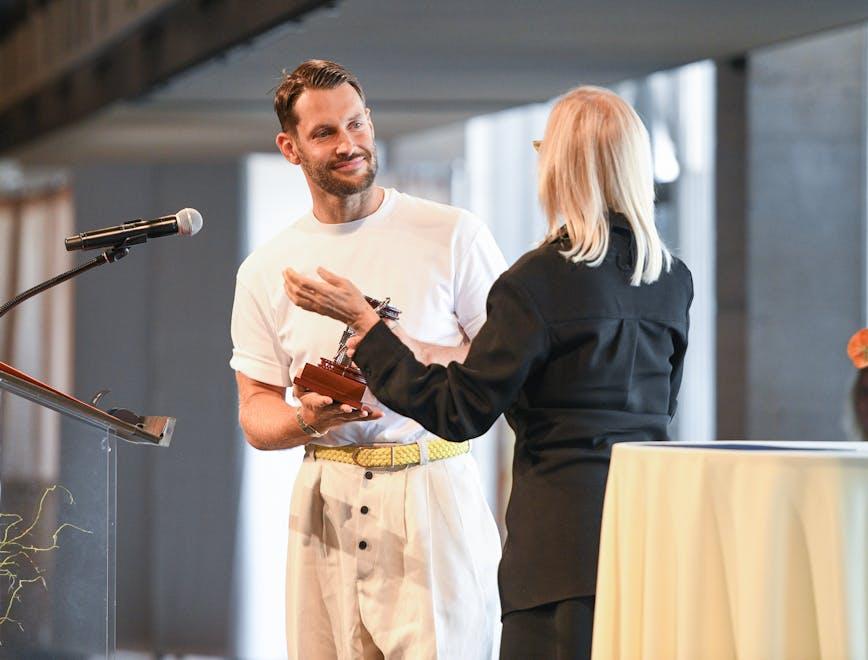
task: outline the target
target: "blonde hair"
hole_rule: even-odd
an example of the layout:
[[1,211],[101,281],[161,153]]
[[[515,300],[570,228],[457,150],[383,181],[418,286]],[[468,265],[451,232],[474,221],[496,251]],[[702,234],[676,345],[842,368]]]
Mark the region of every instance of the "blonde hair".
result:
[[571,248],[561,253],[574,262],[584,262],[593,267],[602,263],[609,246],[609,210],[625,215],[632,230],[636,243],[635,268],[629,282],[635,286],[656,281],[664,268],[670,271],[672,258],[659,236],[654,221],[654,188],[650,143],[647,131],[633,108],[613,92],[599,87],[583,86],[569,91],[557,101],[549,118],[540,150],[539,175],[539,198],[548,220],[547,241],[556,239],[562,221],[569,235]]

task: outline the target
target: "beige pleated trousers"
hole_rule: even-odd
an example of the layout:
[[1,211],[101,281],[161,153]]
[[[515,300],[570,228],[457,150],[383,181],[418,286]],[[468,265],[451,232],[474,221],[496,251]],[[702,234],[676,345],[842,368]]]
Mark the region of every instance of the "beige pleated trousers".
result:
[[490,660],[498,633],[500,615],[496,575],[500,554],[500,539],[491,513],[483,495],[476,463],[470,454],[399,469],[366,469],[353,465],[315,459],[307,454],[295,483],[290,512],[286,596],[287,654],[291,660],[343,660],[384,657],[389,660]]

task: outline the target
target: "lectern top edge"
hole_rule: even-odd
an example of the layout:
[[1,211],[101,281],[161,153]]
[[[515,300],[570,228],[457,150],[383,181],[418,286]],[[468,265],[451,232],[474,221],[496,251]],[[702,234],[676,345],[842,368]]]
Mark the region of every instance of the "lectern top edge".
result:
[[111,433],[124,440],[135,443],[163,446],[169,446],[175,425],[175,418],[154,416],[142,418],[142,424],[135,425],[113,416],[102,410],[51,387],[5,363],[0,362],[0,388],[45,407]]

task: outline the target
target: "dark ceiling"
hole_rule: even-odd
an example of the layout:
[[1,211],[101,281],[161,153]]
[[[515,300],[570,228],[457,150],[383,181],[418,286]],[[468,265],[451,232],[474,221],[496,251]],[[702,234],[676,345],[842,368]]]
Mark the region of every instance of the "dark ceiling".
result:
[[[347,65],[361,78],[377,121],[378,137],[387,138],[495,110],[545,100],[578,83],[610,83],[704,59],[732,57],[807,34],[868,21],[867,0],[603,0],[539,0],[535,2],[495,0],[354,0],[310,13],[300,22],[283,25],[234,50],[173,78],[168,83],[135,100],[117,104],[82,123],[13,152],[28,162],[58,162],[135,157],[143,159],[208,158],[272,149],[276,125],[269,98],[282,70],[310,57],[332,58]],[[0,6],[14,7],[23,3],[0,0]]]
[[27,13],[27,4],[26,0],[0,0],[0,39],[17,26],[20,21],[24,19]]

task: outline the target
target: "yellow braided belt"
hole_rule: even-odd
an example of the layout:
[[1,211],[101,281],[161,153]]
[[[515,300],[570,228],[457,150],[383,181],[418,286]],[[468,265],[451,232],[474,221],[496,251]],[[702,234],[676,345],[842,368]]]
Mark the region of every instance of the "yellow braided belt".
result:
[[[419,445],[415,443],[405,444],[390,443],[362,446],[355,445],[336,447],[328,447],[313,445],[313,455],[316,460],[326,460],[356,465],[365,468],[382,468],[418,465],[421,457]],[[437,438],[427,442],[429,462],[465,454],[470,451],[470,441],[452,442]]]

